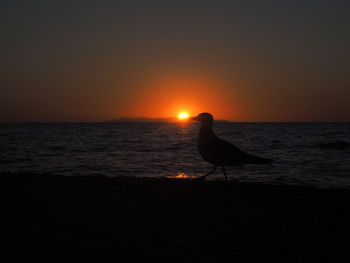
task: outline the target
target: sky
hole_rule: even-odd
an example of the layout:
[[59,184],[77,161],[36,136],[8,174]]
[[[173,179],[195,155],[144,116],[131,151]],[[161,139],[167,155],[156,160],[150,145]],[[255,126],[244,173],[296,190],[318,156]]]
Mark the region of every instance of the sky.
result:
[[272,1],[204,1],[150,1],[133,0],[123,1],[63,1],[2,0],[0,6],[0,122],[87,122],[111,120],[121,117],[173,117],[183,110],[194,116],[201,112],[211,112],[215,118],[236,121],[279,121],[283,122],[306,121],[350,121],[350,1],[330,0],[289,1],[285,0]]

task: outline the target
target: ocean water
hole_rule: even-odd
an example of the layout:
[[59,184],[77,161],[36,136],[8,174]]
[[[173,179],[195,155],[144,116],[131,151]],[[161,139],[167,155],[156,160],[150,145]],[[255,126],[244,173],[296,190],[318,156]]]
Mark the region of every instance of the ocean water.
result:
[[[211,165],[202,160],[196,149],[196,142],[200,123],[54,123],[56,124],[0,124],[0,172],[53,174],[71,176],[90,175],[183,178],[195,178],[206,173],[212,169]],[[226,168],[229,180],[241,182],[255,182],[273,184],[309,185],[319,187],[339,187],[350,188],[350,123],[215,123],[214,130],[218,136],[231,142],[244,151],[263,157],[275,159],[273,165],[248,165]],[[219,168],[216,173],[205,180],[224,180],[223,174]]]

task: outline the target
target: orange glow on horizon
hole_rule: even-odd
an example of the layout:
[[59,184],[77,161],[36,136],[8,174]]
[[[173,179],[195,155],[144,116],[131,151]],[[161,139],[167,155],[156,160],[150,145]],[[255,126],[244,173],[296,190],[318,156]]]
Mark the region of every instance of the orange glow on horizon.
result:
[[142,116],[152,118],[175,118],[180,121],[188,120],[188,117],[197,115],[202,112],[208,112],[212,113],[215,119],[234,120],[240,118],[237,113],[241,113],[241,105],[229,96],[225,83],[215,79],[211,79],[207,76],[198,76],[179,75],[175,76],[163,76],[156,79],[139,79],[137,85],[139,88],[132,98],[124,105],[124,111],[120,113],[123,116],[137,117]]

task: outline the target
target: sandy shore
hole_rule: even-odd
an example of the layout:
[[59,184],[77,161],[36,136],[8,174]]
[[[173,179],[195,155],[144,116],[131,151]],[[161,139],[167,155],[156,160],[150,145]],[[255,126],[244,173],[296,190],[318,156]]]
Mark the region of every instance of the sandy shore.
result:
[[350,255],[350,191],[337,189],[318,189],[301,187],[215,182],[202,182],[185,180],[89,177],[66,177],[47,175],[17,174],[1,174],[1,191],[4,195],[1,216],[5,232],[2,236],[6,243],[4,252],[9,262],[27,261],[33,258],[44,258],[49,262],[77,262],[85,260],[89,262],[115,262],[119,260],[142,262],[146,260],[153,262],[216,262],[223,258],[227,262],[275,261],[284,262],[309,262],[321,259],[336,262]]

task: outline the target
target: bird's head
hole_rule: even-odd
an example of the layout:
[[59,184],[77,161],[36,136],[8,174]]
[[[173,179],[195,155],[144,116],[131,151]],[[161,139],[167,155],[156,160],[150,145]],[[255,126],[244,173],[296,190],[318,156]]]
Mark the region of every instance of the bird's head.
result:
[[190,118],[192,119],[190,120],[196,120],[200,122],[203,126],[206,126],[211,127],[213,124],[213,120],[214,122],[213,116],[209,113],[200,113],[198,116]]

